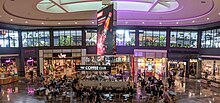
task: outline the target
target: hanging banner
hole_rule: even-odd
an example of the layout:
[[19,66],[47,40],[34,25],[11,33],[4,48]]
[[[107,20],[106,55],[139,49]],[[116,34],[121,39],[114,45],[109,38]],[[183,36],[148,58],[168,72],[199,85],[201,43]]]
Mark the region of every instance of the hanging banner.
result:
[[114,37],[115,37],[113,33],[113,5],[109,5],[109,6],[97,12],[97,23],[98,27],[97,32],[98,36],[97,37],[97,55],[110,55],[115,54],[116,49],[115,48],[115,42]]

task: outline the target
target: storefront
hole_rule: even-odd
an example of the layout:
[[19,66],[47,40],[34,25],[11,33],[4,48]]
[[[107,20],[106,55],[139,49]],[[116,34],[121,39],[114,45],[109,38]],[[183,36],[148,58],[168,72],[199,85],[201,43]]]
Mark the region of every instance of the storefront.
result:
[[106,55],[101,57],[94,54],[95,55],[89,54],[88,53],[86,57],[85,58],[85,62],[86,60],[85,64],[88,65],[107,65],[111,66],[111,74],[115,75],[116,74],[123,74],[127,76],[125,77],[129,77],[131,74],[131,70],[132,70],[131,66],[132,64],[131,60],[133,56],[133,55],[126,54],[122,55],[123,54],[119,55],[121,54],[115,55]]
[[169,60],[168,63],[168,70],[171,71],[176,72],[177,75],[181,76],[185,76],[185,73],[184,73],[186,70],[186,62],[182,61],[174,60]]
[[136,80],[140,78],[140,75],[143,78],[149,76],[154,76],[158,78],[164,77],[166,75],[167,69],[167,51],[165,50],[147,50],[135,49],[134,52],[134,68]]
[[38,65],[37,59],[35,58],[29,57],[31,58],[25,58],[24,66],[25,72],[25,77],[27,78],[32,77],[30,78],[37,77],[38,71],[37,65]]
[[52,49],[48,50],[39,50],[40,70],[41,73],[47,76],[60,77],[64,76],[65,75],[69,77],[76,73],[76,71],[75,66],[78,65],[85,64],[85,58],[84,60],[85,53],[85,49]]
[[15,81],[18,81],[18,77],[19,61],[19,55],[17,54],[10,54],[6,55],[0,55],[0,77],[1,75],[0,80],[0,84],[6,84],[11,83]]
[[220,82],[220,60],[216,59],[217,60],[213,59],[203,59],[202,62],[202,71],[201,75],[202,73],[202,78],[209,80]]

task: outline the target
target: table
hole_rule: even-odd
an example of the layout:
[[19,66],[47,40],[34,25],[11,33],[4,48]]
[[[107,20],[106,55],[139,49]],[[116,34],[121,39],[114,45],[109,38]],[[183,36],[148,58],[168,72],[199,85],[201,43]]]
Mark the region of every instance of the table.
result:
[[177,95],[176,94],[175,92],[171,91],[168,92],[168,93],[173,96]]
[[123,94],[123,96],[128,98],[130,95],[128,94]]
[[111,94],[107,93],[109,94],[103,94],[103,96],[107,98],[104,99],[108,100],[112,100],[112,97],[115,95]]
[[39,91],[43,91],[47,89],[45,87],[41,87],[40,86]]
[[119,82],[109,81],[95,81],[85,80],[87,81],[80,80],[79,83],[86,87],[89,87],[94,86],[92,87],[96,86],[95,87],[99,85],[101,83],[103,87],[107,87],[110,86],[114,88],[118,88],[127,87],[128,83],[129,82],[117,81]]

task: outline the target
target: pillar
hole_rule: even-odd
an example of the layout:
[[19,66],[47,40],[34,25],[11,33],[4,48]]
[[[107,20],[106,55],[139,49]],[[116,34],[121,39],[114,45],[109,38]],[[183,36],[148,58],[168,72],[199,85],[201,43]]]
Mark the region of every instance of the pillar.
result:
[[199,79],[201,78],[202,65],[202,60],[200,59],[198,59],[196,71],[196,78]]
[[214,59],[213,68],[213,76],[215,76],[215,72],[216,62]]
[[186,62],[186,78],[189,78],[189,60],[183,62]]

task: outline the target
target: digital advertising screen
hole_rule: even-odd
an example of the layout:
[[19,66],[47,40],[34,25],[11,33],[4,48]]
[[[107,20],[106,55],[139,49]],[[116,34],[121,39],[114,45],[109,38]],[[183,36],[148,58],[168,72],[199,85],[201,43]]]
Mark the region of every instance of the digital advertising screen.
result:
[[97,12],[97,23],[98,27],[97,32],[97,55],[112,55],[116,53],[115,47],[115,43],[114,36],[115,38],[113,31],[113,5],[110,5],[105,8]]

